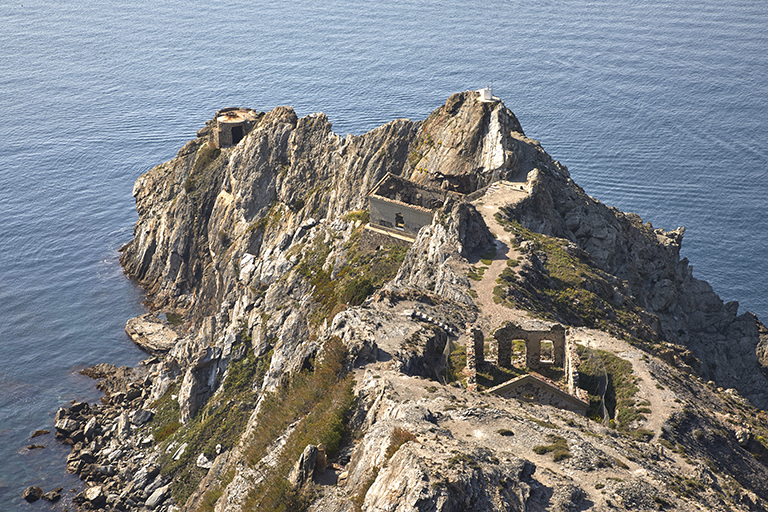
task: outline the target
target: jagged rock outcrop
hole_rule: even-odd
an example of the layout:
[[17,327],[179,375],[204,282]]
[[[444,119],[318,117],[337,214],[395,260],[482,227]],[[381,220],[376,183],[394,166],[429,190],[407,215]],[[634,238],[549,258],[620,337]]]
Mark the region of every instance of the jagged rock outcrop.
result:
[[475,304],[468,294],[469,282],[466,276],[467,270],[466,257],[476,251],[486,249],[493,244],[493,239],[481,217],[470,204],[450,202],[444,206],[443,211],[433,224],[422,229],[400,268],[398,274],[388,287],[394,290],[399,288],[416,289],[432,292],[450,301],[472,308]]
[[687,348],[700,362],[698,370],[706,380],[713,380],[723,387],[737,389],[760,408],[768,407],[768,383],[763,374],[766,367],[758,357],[765,352],[766,340],[758,334],[766,329],[752,313],[737,316],[738,302],[724,304],[707,282],[694,278],[687,258],[680,259],[679,253],[685,228],[668,231],[653,228],[649,223],[643,224],[639,216],[606,206],[586,194],[556,162],[550,162],[530,173],[527,186],[533,193],[506,213],[509,218],[536,232],[569,240],[588,253],[595,266],[619,279],[625,294],[647,312],[659,319],[662,337],[667,341]]
[[[160,355],[136,370],[103,367],[94,371],[107,395],[102,407],[77,404],[56,414],[58,436],[75,446],[67,466],[91,484],[76,500],[85,507],[127,510],[239,510],[271,472],[296,467],[282,492],[291,496],[307,486],[319,486],[309,510],[577,510],[595,507],[695,509],[683,484],[675,498],[658,491],[687,465],[683,457],[659,455],[665,445],[692,436],[728,437],[729,422],[706,411],[695,412],[706,420],[672,422],[649,446],[572,413],[441,385],[451,348],[481,313],[469,279],[471,265],[495,243],[479,211],[468,201],[449,199],[410,245],[364,229],[367,192],[388,172],[445,190],[472,193],[501,178],[529,197],[503,213],[534,231],[568,240],[567,250],[598,268],[601,278],[590,284],[619,302],[632,300],[667,341],[688,347],[700,359],[702,373],[719,385],[736,388],[755,404],[768,403],[760,364],[768,360],[768,332],[752,314],[737,315],[736,304],[723,304],[706,283],[693,278],[687,260],[678,260],[682,229],[665,233],[590,198],[570,179],[567,169],[526,136],[513,113],[501,102],[483,103],[470,91],[453,95],[425,121],[395,120],[363,135],[340,137],[322,113],[299,118],[289,106],[255,115],[255,125],[237,145],[219,150],[212,142],[216,125],[212,120],[170,160],[139,177],[134,188],[139,219],[120,259],[127,273],[145,287],[153,314],[129,326],[148,350]],[[341,447],[326,472],[313,471],[317,439],[304,442],[291,460],[282,461],[310,408],[269,431],[270,418],[295,384],[322,367],[330,346],[341,343],[347,355],[338,375],[355,372],[354,404],[340,421],[357,436]],[[764,504],[768,494],[759,480],[766,471],[739,443],[726,442],[737,462],[758,476],[712,476],[708,481],[745,489],[728,503]],[[718,408],[725,404],[692,376],[663,370],[658,389],[643,383],[643,391],[669,388],[663,407],[669,419],[681,395],[688,404],[702,404],[692,388]],[[546,272],[534,252],[520,248],[531,276]],[[727,496],[722,487],[700,501],[710,507]],[[721,453],[703,446],[695,456],[700,463]],[[265,453],[253,449],[254,435],[267,429],[272,437],[259,440]],[[676,365],[683,351],[669,348],[668,361]],[[562,458],[546,454],[550,443],[558,445]],[[173,325],[153,315],[163,312]],[[153,331],[165,335],[158,344]]]

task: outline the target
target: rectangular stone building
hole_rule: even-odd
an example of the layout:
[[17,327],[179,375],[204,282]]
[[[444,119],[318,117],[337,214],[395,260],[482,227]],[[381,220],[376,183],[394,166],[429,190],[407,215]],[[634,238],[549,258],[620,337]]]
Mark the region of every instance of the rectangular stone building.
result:
[[413,238],[423,226],[431,224],[434,212],[442,206],[448,197],[461,198],[460,194],[428,187],[415,183],[388,172],[374,187],[369,194],[370,216],[370,224],[375,227],[402,233]]

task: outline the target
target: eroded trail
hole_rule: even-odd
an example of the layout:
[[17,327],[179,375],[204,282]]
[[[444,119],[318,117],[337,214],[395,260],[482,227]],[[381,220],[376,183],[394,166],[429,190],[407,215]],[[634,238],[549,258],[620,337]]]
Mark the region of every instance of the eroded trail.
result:
[[[501,207],[515,204],[528,196],[518,183],[498,182],[491,186],[486,194],[474,202],[477,209],[482,215],[487,226],[496,238],[496,255],[485,255],[472,262],[476,277],[481,274],[480,280],[472,280],[471,287],[477,295],[475,301],[480,310],[479,324],[484,332],[490,333],[506,321],[511,321],[530,329],[544,328],[552,323],[533,318],[524,310],[504,306],[495,302],[493,293],[500,275],[507,266],[507,261],[516,258],[521,259],[525,256],[516,248],[509,233],[500,225],[495,216]],[[601,331],[583,328],[569,328],[569,335],[579,344],[595,349],[605,350],[631,362],[634,374],[639,378],[637,401],[647,401],[652,412],[646,415],[647,419],[643,427],[652,430],[658,436],[662,423],[680,406],[675,401],[676,395],[669,390],[659,389],[649,370],[645,353],[623,341]]]
[[[507,265],[508,260],[522,257],[521,253],[515,249],[511,241],[511,237],[496,220],[495,215],[501,207],[514,204],[525,198],[528,194],[520,188],[520,184],[507,182],[496,182],[491,186],[486,194],[474,202],[477,209],[482,215],[485,222],[491,232],[496,238],[496,255],[487,255],[488,259],[483,258],[472,262],[478,273],[482,272],[481,280],[473,280],[471,285],[477,296],[475,301],[481,311],[479,322],[490,332],[507,320],[525,325],[531,321],[526,311],[509,308],[496,303],[493,294],[498,278]],[[482,260],[490,261],[490,265],[485,264]]]

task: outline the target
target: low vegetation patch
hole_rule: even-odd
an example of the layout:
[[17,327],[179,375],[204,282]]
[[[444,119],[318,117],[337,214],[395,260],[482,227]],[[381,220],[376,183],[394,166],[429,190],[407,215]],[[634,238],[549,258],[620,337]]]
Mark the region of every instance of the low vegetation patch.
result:
[[476,281],[481,281],[483,277],[485,271],[488,267],[478,266],[476,267],[471,267],[467,275],[469,279]]
[[395,426],[390,436],[390,443],[385,454],[386,458],[389,459],[399,450],[401,446],[408,442],[418,442],[414,434],[412,434],[409,430]]
[[349,214],[344,215],[343,219],[347,222],[354,222],[359,221],[363,224],[368,224],[370,221],[370,214],[369,210],[358,210],[347,213]]
[[546,445],[540,445],[533,448],[534,452],[540,455],[543,455],[551,452],[553,455],[553,461],[557,462],[566,458],[573,457],[569,450],[566,439],[556,435],[550,435],[549,438],[552,444]]
[[523,375],[528,372],[524,369],[513,367],[509,368],[500,366],[493,364],[488,364],[483,366],[482,371],[478,368],[477,375],[478,390],[488,389],[501,384],[519,376]]
[[[325,319],[331,317],[348,305],[353,306],[361,304],[372,294],[395,276],[408,250],[407,244],[394,241],[388,237],[379,238],[363,229],[361,224],[353,233],[341,257],[345,258],[343,265],[334,272],[334,265],[330,265],[328,270],[324,269],[331,253],[332,245],[319,240],[305,250],[297,269],[314,287],[312,294],[316,307],[310,317],[314,324],[318,325]],[[355,212],[349,215],[359,215]]]
[[[611,276],[600,270],[593,265],[587,253],[571,245],[565,240],[534,233],[501,213],[497,213],[496,218],[506,231],[513,233],[517,239],[529,242],[532,256],[542,264],[523,267],[519,274],[513,269],[519,265],[519,260],[508,260],[507,266],[501,273],[494,291],[494,302],[531,311],[541,318],[558,321],[571,325],[600,329],[625,338],[651,340],[655,336],[641,316],[642,310],[628,299],[619,304],[614,303],[614,289]],[[533,270],[540,267],[543,271]]]
[[541,420],[534,418],[530,417],[526,417],[526,419],[535,423],[542,427],[552,429],[559,429],[560,427],[548,421]]
[[457,452],[449,461],[449,465],[456,465],[460,464],[465,465],[472,469],[478,470],[481,468],[479,464],[471,455],[464,453]]
[[[206,472],[196,466],[196,460],[202,451],[209,460],[215,458],[217,444],[224,451],[231,449],[238,440],[256,403],[257,394],[253,385],[262,380],[270,364],[271,354],[257,359],[250,350],[247,357],[230,364],[228,373],[218,393],[214,395],[185,427],[179,422],[179,408],[177,400],[173,397],[177,392],[176,386],[172,386],[156,405],[156,414],[153,420],[153,436],[157,442],[162,442],[163,453],[158,461],[163,475],[172,478],[171,491],[177,503],[184,503]],[[187,447],[176,461],[173,457],[178,447],[186,443]]]
[[581,388],[588,392],[590,400],[589,416],[598,421],[603,421],[600,411],[601,399],[599,395],[600,391],[605,389],[605,406],[609,419],[613,420],[616,429],[627,433],[639,440],[648,441],[653,437],[654,433],[648,429],[638,428],[637,424],[646,420],[651,410],[648,406],[651,402],[643,401],[637,404],[635,396],[639,390],[637,386],[639,379],[635,376],[630,362],[604,350],[588,349],[582,346],[577,347],[581,361],[579,382]]
[[210,177],[207,172],[212,163],[219,157],[221,150],[215,146],[214,142],[208,142],[206,145],[201,147],[197,152],[195,161],[188,177],[184,184],[185,191],[190,195],[195,196],[195,192],[201,188],[205,188],[209,181]]
[[459,382],[464,386],[466,386],[466,376],[463,371],[466,367],[466,351],[465,347],[457,347],[450,355],[447,368],[446,369],[444,375],[446,383]]
[[495,245],[493,245],[486,253],[482,255],[480,259],[483,264],[487,266],[490,266],[497,253],[497,249]]
[[324,443],[329,459],[335,456],[347,431],[348,416],[354,404],[353,377],[344,371],[346,352],[340,339],[334,338],[328,341],[323,351],[324,357],[314,371],[305,370],[292,377],[290,384],[265,398],[259,416],[256,429],[248,441],[247,460],[251,466],[257,466],[266,455],[273,441],[288,431],[289,426],[297,422],[279,453],[274,467],[270,468],[265,479],[250,492],[246,501],[245,510],[298,511],[307,509],[313,495],[311,484],[301,489],[293,489],[287,479],[288,473],[307,445]]

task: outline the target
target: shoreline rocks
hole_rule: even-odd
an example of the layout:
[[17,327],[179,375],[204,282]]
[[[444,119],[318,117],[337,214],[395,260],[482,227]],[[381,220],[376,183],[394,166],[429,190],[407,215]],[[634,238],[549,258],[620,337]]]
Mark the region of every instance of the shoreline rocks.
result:
[[178,334],[168,325],[151,313],[148,313],[128,320],[125,328],[126,332],[137,345],[143,350],[153,355],[160,355],[169,351],[176,343],[179,338]]
[[[101,405],[78,402],[58,410],[55,417],[56,439],[73,448],[66,460],[67,472],[77,474],[87,487],[72,499],[81,510],[94,510],[119,511],[147,509],[165,511],[174,504],[169,489],[170,481],[159,474],[159,468],[151,462],[146,452],[153,448],[154,441],[147,427],[154,415],[150,404],[155,358],[136,368],[116,368],[110,365],[99,365],[82,371],[87,375],[99,375],[103,379],[96,386],[106,392]],[[45,494],[30,490],[28,501],[35,497],[55,501],[61,498],[61,488]]]

